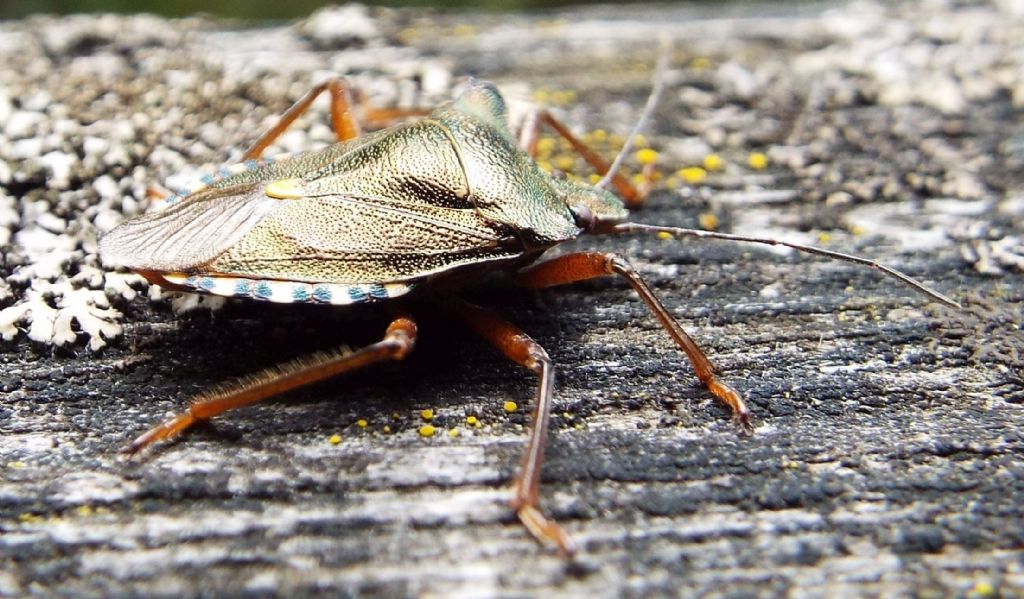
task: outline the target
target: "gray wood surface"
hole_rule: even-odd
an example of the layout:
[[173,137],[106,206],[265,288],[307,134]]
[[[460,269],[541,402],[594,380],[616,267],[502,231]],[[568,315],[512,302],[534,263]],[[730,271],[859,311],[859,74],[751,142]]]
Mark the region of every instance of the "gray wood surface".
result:
[[[689,227],[711,212],[724,231],[777,236],[860,253],[905,270],[963,302],[961,311],[942,307],[865,268],[723,242],[674,242],[655,238],[581,239],[566,249],[594,248],[626,255],[752,405],[757,433],[746,439],[694,378],[689,365],[622,281],[602,280],[549,291],[523,291],[489,279],[464,295],[496,309],[544,344],[558,366],[557,403],[544,473],[543,504],[582,547],[571,564],[531,541],[507,506],[534,389],[533,377],[422,305],[420,342],[413,356],[226,416],[134,461],[117,454],[133,436],[182,407],[199,389],[315,349],[370,343],[382,333],[382,312],[239,303],[177,316],[166,301],[108,291],[124,331],[96,352],[82,324],[76,342],[57,348],[22,319],[0,355],[0,596],[138,596],[719,597],[1020,596],[1024,591],[1024,508],[1021,241],[1024,206],[1024,78],[1020,8],[1008,2],[992,5],[881,6],[576,9],[541,15],[441,15],[403,11],[327,12],[293,25],[260,27],[201,19],[166,21],[151,17],[50,17],[0,24],[1,215],[6,214],[0,309],[19,305],[38,281],[96,290],[95,234],[138,206],[148,183],[177,184],[233,158],[292,101],[331,72],[346,75],[375,99],[411,104],[439,100],[463,74],[493,78],[512,97],[542,91],[576,130],[628,131],[646,97],[660,34],[673,39],[668,88],[647,134],[666,176],[714,151],[728,165],[700,184],[658,189],[635,219]],[[279,145],[292,151],[330,140],[322,108]],[[430,408],[439,434],[422,438],[420,410]],[[57,274],[46,275],[46,257],[71,248]],[[68,225],[56,238],[33,233],[54,226],[48,212]],[[751,152],[767,153],[767,169],[748,167]]]

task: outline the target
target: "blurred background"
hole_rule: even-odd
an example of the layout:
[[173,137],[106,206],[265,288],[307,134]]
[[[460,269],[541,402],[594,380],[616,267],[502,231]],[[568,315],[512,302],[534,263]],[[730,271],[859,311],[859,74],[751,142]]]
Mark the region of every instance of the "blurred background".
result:
[[[116,13],[150,13],[174,17],[203,13],[227,17],[262,20],[284,19],[306,16],[318,8],[343,2],[331,2],[323,0],[291,0],[287,2],[276,0],[232,0],[213,3],[206,0],[0,0],[0,19],[21,18],[32,14],[47,13],[58,14],[111,12]],[[386,2],[363,2],[370,5],[393,6],[411,6],[444,8],[472,8],[480,10],[512,11],[562,6],[587,2],[531,0],[488,0],[472,2],[465,0],[405,0]]]

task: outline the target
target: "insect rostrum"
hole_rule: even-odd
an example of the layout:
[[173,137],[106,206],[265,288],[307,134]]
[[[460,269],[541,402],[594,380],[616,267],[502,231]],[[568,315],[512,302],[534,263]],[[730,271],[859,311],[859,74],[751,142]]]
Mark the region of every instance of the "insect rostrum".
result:
[[[521,149],[508,124],[503,99],[492,84],[472,80],[460,97],[418,120],[363,135],[351,112],[348,92],[340,81],[330,81],[312,90],[246,153],[244,161],[198,188],[169,198],[170,208],[122,223],[99,242],[104,263],[136,270],[153,283],[175,289],[277,302],[342,305],[393,300],[410,293],[447,292],[445,282],[499,269],[510,271],[516,284],[533,288],[561,285],[611,274],[623,276],[692,364],[700,381],[729,408],[742,429],[750,431],[750,415],[739,393],[716,377],[712,364],[623,256],[582,251],[535,263],[545,250],[585,233],[606,234],[651,230],[678,235],[714,236],[707,232],[626,224],[627,204],[638,205],[643,195],[613,171],[596,186],[549,177],[538,168],[529,154],[541,124],[549,124],[572,143],[599,172],[609,169],[548,114],[540,113],[525,130]],[[412,315],[397,311],[383,339],[359,350],[322,354],[288,364],[198,396],[187,411],[141,435],[128,449],[133,453],[157,441],[173,437],[196,422],[318,380],[381,361],[400,359],[415,347],[416,325]],[[445,299],[451,314],[514,361],[536,373],[538,384],[527,448],[514,485],[513,507],[534,537],[569,554],[574,549],[568,536],[540,511],[538,487],[553,393],[554,367],[544,349],[521,330],[485,309],[452,297]],[[340,142],[323,150],[272,159],[261,159],[262,152],[323,90],[331,94],[333,123]],[[885,267],[854,257],[796,245],[800,249]],[[951,301],[911,280],[914,286],[946,302]],[[614,185],[619,197],[603,187]]]

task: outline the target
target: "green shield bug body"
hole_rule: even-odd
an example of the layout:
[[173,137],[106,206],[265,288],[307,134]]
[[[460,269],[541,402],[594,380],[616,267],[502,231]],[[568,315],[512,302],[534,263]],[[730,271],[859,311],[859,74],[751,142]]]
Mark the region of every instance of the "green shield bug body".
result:
[[[690,361],[703,384],[730,408],[741,428],[750,431],[749,413],[739,393],[715,377],[713,365],[623,257],[612,254],[582,251],[532,265],[546,249],[583,234],[620,234],[640,231],[778,244],[875,267],[950,305],[956,303],[902,274],[865,259],[802,245],[693,230],[626,223],[627,207],[637,205],[643,195],[616,172],[619,159],[610,168],[545,112],[530,121],[520,147],[508,124],[503,98],[492,84],[471,80],[460,97],[421,119],[360,136],[346,89],[338,80],[314,88],[247,152],[241,164],[224,170],[197,187],[168,198],[168,209],[124,222],[100,240],[100,253],[106,265],[131,268],[156,284],[174,289],[268,301],[341,305],[390,300],[425,289],[443,289],[446,281],[497,269],[512,271],[517,284],[536,288],[565,284],[611,274],[624,276]],[[417,328],[411,316],[401,313],[393,319],[382,341],[355,351],[343,350],[293,362],[198,396],[187,411],[147,431],[127,448],[132,453],[218,414],[315,381],[384,360],[402,359],[414,346]],[[570,554],[574,546],[562,529],[540,512],[538,486],[553,392],[553,365],[543,348],[515,326],[484,309],[450,297],[451,314],[513,360],[536,373],[539,380],[526,452],[514,485],[513,508],[535,538]],[[262,152],[324,91],[331,92],[333,125],[341,142],[323,150],[272,159],[261,159]],[[605,178],[594,186],[555,178],[541,171],[530,156],[540,124],[554,126]],[[657,90],[648,102],[645,118],[652,110]]]

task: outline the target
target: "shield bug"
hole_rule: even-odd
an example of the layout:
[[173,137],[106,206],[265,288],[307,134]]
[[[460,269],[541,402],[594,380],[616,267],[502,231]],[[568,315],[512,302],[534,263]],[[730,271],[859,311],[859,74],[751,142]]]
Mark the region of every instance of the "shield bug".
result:
[[[517,327],[484,308],[457,299],[446,284],[496,270],[508,271],[517,285],[539,289],[613,274],[624,278],[691,362],[701,383],[729,408],[742,429],[750,431],[750,415],[739,393],[716,376],[714,366],[623,256],[582,251],[536,262],[547,249],[584,234],[620,234],[644,232],[777,244],[874,267],[951,306],[956,303],[901,273],[859,257],[791,243],[687,229],[627,223],[627,207],[639,206],[644,194],[617,172],[629,142],[610,167],[548,113],[536,112],[517,141],[508,123],[504,99],[491,83],[471,80],[459,97],[420,119],[361,135],[346,85],[335,79],[312,89],[245,153],[243,162],[168,200],[169,208],[124,222],[100,240],[100,252],[105,264],[133,269],[157,285],[173,289],[275,302],[345,305],[389,301],[397,310],[382,340],[355,351],[342,350],[292,362],[197,396],[188,410],[142,434],[126,449],[130,453],[177,435],[202,420],[312,382],[382,361],[403,359],[414,346],[418,328],[400,298],[425,293],[442,293],[451,314],[510,358],[538,375],[538,383],[526,450],[514,484],[513,507],[534,538],[570,554],[574,548],[567,534],[540,511],[538,485],[553,396],[554,365],[543,348]],[[330,94],[332,123],[340,142],[321,151],[263,159],[262,152],[324,91]],[[541,125],[553,127],[605,178],[594,186],[553,177],[541,171],[531,157]],[[652,111],[663,78],[659,77],[636,130]]]

